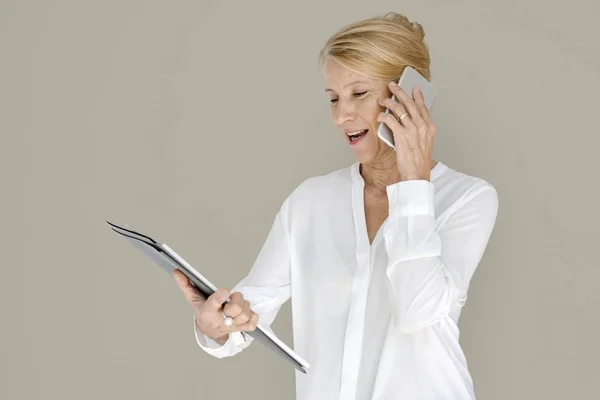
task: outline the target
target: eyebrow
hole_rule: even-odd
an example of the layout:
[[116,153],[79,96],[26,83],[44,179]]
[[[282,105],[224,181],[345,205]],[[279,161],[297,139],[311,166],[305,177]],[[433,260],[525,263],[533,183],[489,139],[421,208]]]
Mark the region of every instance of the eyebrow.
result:
[[[364,80],[359,80],[350,83],[345,86],[346,87],[359,83],[368,83],[368,81]],[[325,92],[329,92],[334,91],[331,89],[326,87]]]

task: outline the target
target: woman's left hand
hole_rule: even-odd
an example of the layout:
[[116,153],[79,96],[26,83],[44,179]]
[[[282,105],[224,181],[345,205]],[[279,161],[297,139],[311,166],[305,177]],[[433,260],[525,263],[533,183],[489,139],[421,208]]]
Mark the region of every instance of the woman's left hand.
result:
[[390,109],[391,113],[380,112],[376,121],[385,123],[393,132],[398,166],[401,176],[401,181],[414,180],[430,180],[430,172],[433,148],[433,141],[436,131],[436,127],[432,120],[425,104],[421,91],[416,89],[414,93],[414,99],[410,96],[393,81],[389,86],[392,93],[399,101],[395,101],[390,98],[377,100],[380,105]]

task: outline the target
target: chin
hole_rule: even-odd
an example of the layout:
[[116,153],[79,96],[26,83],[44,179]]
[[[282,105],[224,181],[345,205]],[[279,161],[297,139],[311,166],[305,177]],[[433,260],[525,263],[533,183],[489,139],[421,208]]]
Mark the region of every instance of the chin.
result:
[[375,155],[370,153],[361,152],[360,154],[354,154],[354,157],[356,161],[362,164],[366,164],[370,163],[374,160],[376,159]]
[[381,154],[377,152],[379,151],[375,148],[364,151],[356,152],[354,153],[354,157],[356,161],[362,164],[368,164],[373,162],[376,161],[381,158]]
[[362,146],[353,149],[354,157],[356,161],[362,164],[368,164],[380,160],[389,158],[390,152],[394,151],[390,147],[380,140],[371,140]]

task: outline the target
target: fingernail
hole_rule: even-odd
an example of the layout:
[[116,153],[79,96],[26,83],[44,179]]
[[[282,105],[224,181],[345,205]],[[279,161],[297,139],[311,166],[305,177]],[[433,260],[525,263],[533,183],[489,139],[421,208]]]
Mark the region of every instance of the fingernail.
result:
[[397,86],[397,83],[393,81],[391,81],[390,84],[392,86]]

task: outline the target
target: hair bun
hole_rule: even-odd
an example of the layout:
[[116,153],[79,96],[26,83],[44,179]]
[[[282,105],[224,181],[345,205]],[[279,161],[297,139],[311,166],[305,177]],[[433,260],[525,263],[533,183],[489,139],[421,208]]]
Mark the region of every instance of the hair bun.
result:
[[423,40],[425,36],[425,33],[422,25],[416,22],[412,22],[404,15],[394,12],[389,12],[384,15],[383,19],[395,22],[399,25],[404,27],[411,31],[417,36],[419,40]]
[[376,16],[353,22],[343,27],[329,38],[319,53],[320,65],[324,66],[327,59],[332,58],[345,67],[357,73],[373,78],[387,80],[397,80],[401,75],[405,67],[409,65],[417,70],[427,80],[431,80],[429,49],[424,40],[425,33],[421,25],[416,22],[412,22],[404,15],[393,12]]

